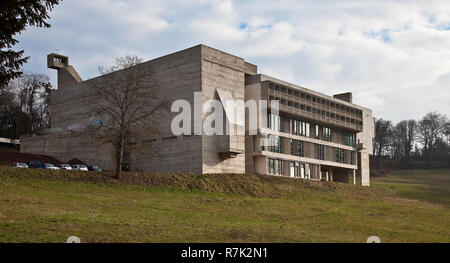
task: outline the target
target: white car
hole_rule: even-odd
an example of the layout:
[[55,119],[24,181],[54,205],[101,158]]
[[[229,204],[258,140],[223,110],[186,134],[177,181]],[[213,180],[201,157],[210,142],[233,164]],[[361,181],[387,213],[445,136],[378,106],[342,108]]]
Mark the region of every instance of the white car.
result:
[[72,167],[68,164],[61,164],[57,167],[59,167],[59,169],[64,170],[72,170]]
[[87,166],[78,164],[77,165],[73,165],[72,168],[72,170],[89,171],[88,170]]
[[44,169],[57,170],[58,170],[60,169],[52,164],[48,163],[47,163],[45,164],[44,165]]
[[29,168],[29,166],[25,163],[15,163],[14,162],[13,167],[24,168]]

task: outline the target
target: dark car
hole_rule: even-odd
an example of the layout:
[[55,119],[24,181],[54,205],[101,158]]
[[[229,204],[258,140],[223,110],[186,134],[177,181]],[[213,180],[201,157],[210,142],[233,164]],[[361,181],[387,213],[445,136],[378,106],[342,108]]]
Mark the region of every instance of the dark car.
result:
[[30,168],[41,168],[41,163],[39,161],[35,160],[31,160],[27,162],[27,163]]
[[91,171],[95,171],[99,172],[103,170],[98,166],[88,166],[88,170]]

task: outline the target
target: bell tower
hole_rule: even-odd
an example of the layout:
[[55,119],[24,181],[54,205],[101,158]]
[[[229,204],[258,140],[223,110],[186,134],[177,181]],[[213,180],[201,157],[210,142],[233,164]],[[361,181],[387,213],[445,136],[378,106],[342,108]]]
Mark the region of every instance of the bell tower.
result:
[[54,53],[52,53],[47,56],[47,67],[58,70],[58,89],[62,89],[77,83],[83,82],[81,78],[73,67],[69,63],[69,57]]

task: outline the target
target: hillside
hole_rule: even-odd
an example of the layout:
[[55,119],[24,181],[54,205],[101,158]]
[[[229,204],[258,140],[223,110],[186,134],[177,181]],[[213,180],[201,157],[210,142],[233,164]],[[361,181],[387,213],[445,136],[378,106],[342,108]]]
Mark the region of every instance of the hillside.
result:
[[384,242],[450,242],[450,174],[450,170],[408,171],[396,172],[386,177],[374,179],[372,187],[368,188],[338,183],[317,182],[268,176],[238,175],[140,174],[126,173],[120,182],[105,173],[92,173],[69,171],[50,171],[35,169],[0,168],[0,242],[64,242],[69,235],[76,235],[84,242],[365,242],[368,236],[377,235]]

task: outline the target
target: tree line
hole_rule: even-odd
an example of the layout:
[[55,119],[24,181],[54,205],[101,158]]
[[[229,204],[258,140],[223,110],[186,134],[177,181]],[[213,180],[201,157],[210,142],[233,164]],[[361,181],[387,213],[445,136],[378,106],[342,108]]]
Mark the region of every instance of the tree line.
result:
[[55,6],[59,4],[60,0],[36,0],[34,1],[0,1],[0,137],[15,138],[20,138],[21,134],[33,133],[46,128],[50,126],[50,120],[49,107],[51,86],[48,76],[44,74],[28,73],[23,74],[21,67],[31,58],[24,55],[25,50],[14,50],[14,46],[19,42],[15,37],[23,31],[29,26],[43,27],[47,29],[51,25],[46,21],[50,18],[49,13]]
[[24,73],[19,77],[10,81],[8,85],[4,86],[0,86],[0,137],[13,138],[19,138],[23,134],[37,133],[39,131],[50,127],[50,95],[52,87],[48,76],[44,74],[30,73]]
[[373,142],[373,169],[378,170],[386,168],[430,167],[446,167],[450,166],[450,121],[446,115],[436,112],[429,112],[419,120],[409,119],[411,120],[403,120],[395,124],[392,121],[381,118],[375,120],[375,136]]

